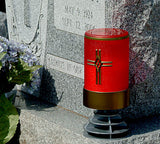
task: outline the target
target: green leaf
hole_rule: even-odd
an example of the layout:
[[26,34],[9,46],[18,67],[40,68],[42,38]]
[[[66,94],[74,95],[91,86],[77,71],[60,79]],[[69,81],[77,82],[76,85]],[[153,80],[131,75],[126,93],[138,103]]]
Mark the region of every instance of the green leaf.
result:
[[4,94],[0,96],[0,144],[4,144],[10,141],[13,136],[14,136],[17,126],[19,120],[19,116],[17,111],[16,109],[11,103],[5,96]]
[[[2,52],[1,54],[0,52],[0,60],[3,60],[1,59],[5,56],[6,52]],[[0,62],[0,71],[2,67],[2,62]]]
[[1,61],[4,56],[5,56],[6,52],[2,52],[1,54],[0,52],[0,59]]
[[30,70],[33,72],[42,67],[41,65],[38,65],[30,67]]
[[9,121],[8,117],[4,116],[1,116],[0,119],[0,144],[5,144],[4,140],[6,136],[9,132]]
[[13,73],[15,72],[9,74],[10,78],[9,76],[9,81],[13,83],[20,84],[24,84],[22,83],[29,82],[31,80],[32,76],[32,75],[31,71],[27,70],[28,71],[23,70],[19,72],[17,73],[18,72]]
[[2,67],[2,62],[0,62],[0,71]]
[[30,82],[33,76],[33,75],[32,71],[33,72],[39,68],[43,66],[38,65],[34,66],[29,66],[27,62],[26,64],[22,59],[18,59],[20,60],[15,64],[13,65],[11,70],[9,72],[8,81],[11,83],[20,84],[18,85],[23,84],[27,82]]

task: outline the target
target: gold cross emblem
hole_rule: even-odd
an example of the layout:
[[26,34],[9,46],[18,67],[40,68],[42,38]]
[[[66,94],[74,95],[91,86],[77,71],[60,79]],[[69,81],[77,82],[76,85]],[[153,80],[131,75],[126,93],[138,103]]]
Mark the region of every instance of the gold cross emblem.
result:
[[[95,61],[93,60],[88,60],[90,59],[86,60],[89,62],[86,64],[93,66],[97,67],[96,68],[96,84],[101,84],[101,67],[112,67],[112,61],[101,61],[101,49],[97,50],[96,48],[96,60]],[[99,80],[98,82],[98,78],[99,76]],[[99,54],[98,52],[99,50]]]

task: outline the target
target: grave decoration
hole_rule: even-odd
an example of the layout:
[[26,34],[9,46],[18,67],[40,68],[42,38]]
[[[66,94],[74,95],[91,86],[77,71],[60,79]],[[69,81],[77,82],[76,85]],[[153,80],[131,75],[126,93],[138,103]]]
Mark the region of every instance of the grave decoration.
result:
[[3,144],[7,143],[14,135],[19,120],[19,116],[16,109],[12,103],[12,100],[13,96],[12,96],[8,98],[7,97],[6,93],[11,92],[13,88],[14,88],[16,84],[20,85],[26,83],[27,83],[29,89],[31,87],[34,88],[33,84],[36,84],[35,81],[39,81],[36,77],[40,78],[37,74],[38,69],[41,67],[38,62],[38,61],[34,55],[33,55],[28,47],[22,44],[17,43],[12,41],[8,41],[6,38],[0,37],[0,143]]
[[127,107],[129,104],[129,94],[128,90],[129,84],[129,35],[127,31],[121,29],[111,28],[103,28],[99,29],[91,29],[85,33],[84,44],[84,81],[83,102],[84,106],[95,109],[97,109],[93,118],[91,118],[89,124],[85,125],[85,130],[90,134],[97,136],[108,137],[118,137],[122,136],[126,134],[128,130],[127,124],[123,121],[120,115],[115,114],[114,111],[120,109]]

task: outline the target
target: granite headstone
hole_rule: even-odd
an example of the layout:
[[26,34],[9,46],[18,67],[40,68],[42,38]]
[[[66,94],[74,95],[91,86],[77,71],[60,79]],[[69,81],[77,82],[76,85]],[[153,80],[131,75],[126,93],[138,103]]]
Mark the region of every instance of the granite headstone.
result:
[[83,95],[82,97],[83,85],[83,62],[84,54],[83,50],[84,45],[83,36],[85,31],[93,28],[108,27],[112,27],[124,29],[128,31],[130,35],[130,101],[131,103],[129,107],[121,112],[121,113],[130,118],[136,118],[153,114],[159,113],[160,105],[160,101],[159,97],[160,91],[160,44],[159,40],[160,36],[160,15],[159,17],[160,9],[160,0],[77,0],[36,0],[38,1],[30,0],[6,0],[7,18],[8,22],[9,38],[29,45],[33,52],[39,57],[40,61],[44,66],[41,89],[41,98],[45,100],[62,106],[66,108],[87,116],[91,114],[90,110],[85,108],[82,103]]

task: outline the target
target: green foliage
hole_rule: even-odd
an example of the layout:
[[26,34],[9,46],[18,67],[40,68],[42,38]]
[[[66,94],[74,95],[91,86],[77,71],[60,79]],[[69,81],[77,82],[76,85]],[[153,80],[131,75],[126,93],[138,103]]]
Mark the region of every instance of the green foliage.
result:
[[4,144],[8,142],[9,142],[10,139],[14,136],[16,129],[19,119],[19,116],[16,109],[11,103],[5,96],[4,94],[0,96],[0,144]]
[[19,85],[24,83],[27,82],[31,81],[33,74],[31,73],[41,67],[40,65],[32,66],[27,66],[29,65],[22,60],[20,58],[19,61],[16,63],[12,64],[12,67],[10,71],[9,70],[9,75],[8,79],[9,83],[12,83],[19,84]]
[[1,61],[4,56],[5,56],[6,52],[2,52],[1,54],[0,52],[0,59]]
[[[6,52],[2,52],[1,54],[0,52],[0,60],[3,60],[1,59],[5,56]],[[2,62],[0,62],[0,71],[2,67]]]
[[0,62],[0,71],[2,67],[2,62]]
[[[12,104],[11,101],[6,98],[4,94],[6,92],[8,92],[12,90],[15,84],[23,84],[31,81],[33,74],[34,71],[41,67],[40,65],[32,66],[30,66],[21,59],[19,59],[18,62],[13,62],[10,69],[8,68],[10,67],[3,67],[1,70],[2,65],[0,62],[0,81],[1,79],[0,88],[0,144],[4,144],[8,142],[14,136],[19,119],[19,116],[16,109]],[[5,54],[3,53],[4,54],[0,54],[0,59],[2,59],[3,58]]]
[[[0,57],[0,144],[4,144],[8,142],[13,136],[16,130],[17,125],[19,120],[19,116],[16,109],[12,104],[11,102],[13,97],[9,99],[5,98],[5,93],[8,92],[12,91],[12,90],[16,84],[20,85],[26,83],[31,82],[33,76],[33,74],[35,79],[37,72],[34,73],[34,71],[41,67],[40,65],[36,65],[38,62],[36,58],[31,52],[27,46],[13,42],[9,42],[7,39],[0,37],[0,43],[3,43],[0,48],[1,48]],[[6,57],[3,56],[7,55],[6,56]],[[33,66],[28,66],[31,65]]]

